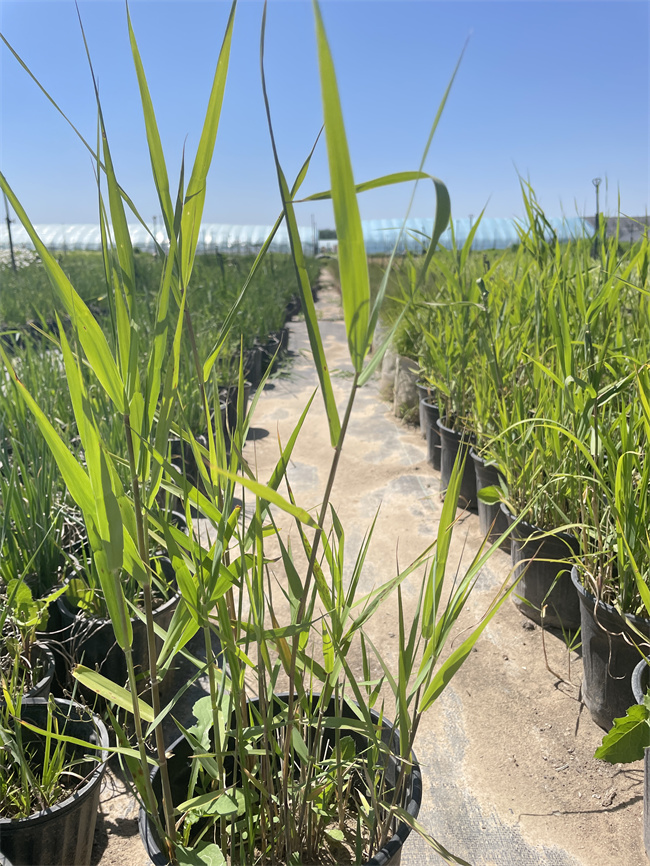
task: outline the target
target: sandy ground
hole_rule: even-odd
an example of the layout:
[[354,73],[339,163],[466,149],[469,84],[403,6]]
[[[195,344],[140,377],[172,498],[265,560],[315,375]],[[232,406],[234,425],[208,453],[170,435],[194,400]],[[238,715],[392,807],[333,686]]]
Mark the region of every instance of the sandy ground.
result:
[[[426,828],[450,850],[476,866],[637,866],[646,862],[642,839],[643,763],[611,766],[592,757],[603,736],[580,701],[581,662],[579,652],[569,652],[560,635],[534,626],[508,601],[485,631],[473,653],[423,723],[415,746],[424,774],[424,799],[420,818]],[[433,540],[440,511],[439,476],[426,462],[426,448],[418,427],[407,426],[393,417],[392,406],[379,400],[377,384],[372,381],[358,396],[332,499],[346,529],[350,563],[379,506],[379,516],[362,579],[367,589],[386,580]],[[260,399],[246,453],[263,481],[278,457],[278,437],[285,443],[316,382],[304,323],[291,324],[290,350],[294,357],[287,373],[274,379]],[[107,774],[92,866],[143,866],[148,862],[137,834],[137,811],[116,774]],[[316,397],[295,450],[288,474],[298,502],[309,509],[319,506],[332,453],[322,402]],[[336,289],[326,282],[319,293],[318,311],[339,408],[343,407],[352,378]],[[499,550],[484,569],[460,626],[475,624],[510,571],[510,558]],[[382,607],[368,629],[390,662],[398,659],[399,645],[394,605]],[[469,560],[481,542],[476,515],[460,515],[451,555],[453,567]],[[402,854],[403,864],[443,862],[413,833]],[[414,574],[404,585],[406,609],[416,600],[422,574]],[[296,538],[286,518],[282,524]]]

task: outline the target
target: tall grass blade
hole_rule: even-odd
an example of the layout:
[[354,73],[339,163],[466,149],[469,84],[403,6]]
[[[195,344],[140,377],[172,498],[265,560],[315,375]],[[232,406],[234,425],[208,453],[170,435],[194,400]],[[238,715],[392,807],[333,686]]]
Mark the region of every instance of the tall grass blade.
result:
[[233,0],[215,72],[204,124],[192,171],[185,195],[181,224],[181,282],[184,287],[188,284],[193,264],[200,228],[206,190],[206,181],[212,158],[218,129],[227,76],[235,14],[237,0]]
[[320,76],[334,215],[337,237],[341,292],[350,355],[355,371],[360,374],[369,345],[368,328],[370,313],[370,290],[368,268],[361,222],[335,72],[318,2],[314,0]]

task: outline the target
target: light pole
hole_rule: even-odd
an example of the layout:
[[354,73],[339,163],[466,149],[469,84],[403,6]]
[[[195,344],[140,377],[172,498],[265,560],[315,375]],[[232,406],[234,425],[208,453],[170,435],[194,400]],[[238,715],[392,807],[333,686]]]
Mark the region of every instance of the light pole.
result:
[[3,193],[4,198],[8,236],[12,268],[14,272],[17,270],[12,239],[11,229],[11,225],[12,221],[9,215],[8,203],[6,194]]
[[596,240],[595,245],[596,249],[598,248],[599,226],[599,187],[601,183],[601,178],[595,178],[591,181],[595,188],[596,194],[596,205],[595,226]]

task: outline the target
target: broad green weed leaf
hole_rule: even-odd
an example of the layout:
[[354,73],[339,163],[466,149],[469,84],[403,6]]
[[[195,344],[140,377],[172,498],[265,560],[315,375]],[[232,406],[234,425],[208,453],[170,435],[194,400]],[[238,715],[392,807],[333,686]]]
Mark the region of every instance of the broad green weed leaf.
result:
[[613,763],[627,763],[643,759],[645,747],[650,746],[650,710],[644,705],[634,705],[628,709],[625,717],[614,719],[613,727],[603,738],[601,745],[596,751],[593,757]]

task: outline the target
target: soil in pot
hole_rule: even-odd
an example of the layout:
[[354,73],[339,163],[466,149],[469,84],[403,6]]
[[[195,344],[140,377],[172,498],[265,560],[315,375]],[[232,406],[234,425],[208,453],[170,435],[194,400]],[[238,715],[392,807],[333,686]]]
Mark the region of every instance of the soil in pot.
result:
[[[76,775],[68,796],[55,805],[22,819],[0,818],[0,849],[14,866],[86,866],[90,863],[101,785],[108,755],[107,748],[109,744],[108,732],[99,718],[92,715],[80,705],[58,698],[56,704],[59,717],[59,729],[70,736],[88,743],[101,746],[100,750],[68,745],[67,749],[80,758],[89,757],[73,767]],[[43,730],[46,725],[49,704],[45,698],[25,699],[22,708],[22,718]],[[37,754],[42,745],[40,738],[26,729],[24,736],[31,737]]]
[[650,640],[650,620],[628,615],[624,617],[613,607],[597,599],[586,590],[579,578],[578,571],[574,566],[571,576],[578,595],[581,613],[583,672],[582,697],[594,722],[608,731],[611,727],[615,718],[625,716],[627,709],[635,703],[631,680],[633,671],[641,657],[636,645],[642,641],[629,626],[630,621]]
[[[510,524],[507,516],[502,510],[499,503],[491,504],[483,503],[477,496],[477,505],[481,534],[485,536],[490,544],[494,543],[508,528]],[[501,476],[494,465],[486,463],[484,459],[471,448],[470,455],[474,464],[477,493],[484,488],[492,486],[500,486]],[[501,549],[508,553],[512,549],[509,535],[500,545]]]
[[[571,577],[572,559],[578,551],[578,539],[566,533],[560,532],[540,538],[545,531],[521,520],[511,533],[511,559],[514,571],[514,578],[519,580],[512,597],[515,605],[521,613],[540,625],[572,631],[577,630],[581,625],[579,601]],[[509,515],[504,506],[504,512]]]
[[[127,682],[128,676],[124,654],[116,642],[111,620],[88,616],[84,612],[71,608],[67,599],[63,596],[58,599],[61,618],[69,630],[68,651],[74,663],[81,663],[90,668],[98,670],[101,674],[121,686]],[[146,627],[144,622],[138,618],[132,618],[133,641],[132,650],[137,675],[142,675],[142,691],[146,690],[148,662]],[[168,600],[160,603],[154,610],[154,621],[162,628],[167,630],[179,599],[179,592],[174,592]],[[160,559],[161,564],[169,585],[173,586],[176,579],[169,559]],[[97,702],[97,695],[79,686],[81,691],[89,702]],[[162,648],[162,640],[156,636],[157,652]],[[166,678],[161,685],[161,697],[165,695]],[[102,706],[100,701],[96,706]]]
[[456,458],[460,455],[460,459],[465,458],[465,463],[461,483],[458,506],[462,508],[475,511],[477,507],[476,484],[476,476],[473,463],[469,456],[469,452],[474,440],[473,435],[466,431],[458,432],[448,425],[448,420],[439,418],[437,423],[441,444],[440,473],[440,490],[444,498],[449,483]]
[[[173,799],[176,803],[177,796],[186,799],[191,765],[192,750],[185,738],[181,737],[169,748],[173,755],[168,764]],[[364,866],[398,866],[401,858],[401,850],[411,830],[405,822],[399,822],[395,833],[382,849],[369,859],[364,862]],[[140,809],[140,831],[142,840],[152,863],[156,866],[167,866],[168,859],[161,849],[160,840],[156,838],[155,828],[148,818],[145,811]],[[419,812],[422,798],[422,780],[420,768],[413,755],[414,766],[407,780],[402,806],[411,815],[416,818]],[[393,726],[384,719],[382,730],[382,739],[394,751],[399,751],[399,735]],[[395,784],[399,770],[398,759],[391,758],[387,771],[388,784]],[[343,732],[353,739],[359,753],[367,747],[367,742],[360,733],[353,730]],[[152,773],[153,786],[159,801],[161,796],[160,778],[157,767]],[[351,718],[355,718],[351,708],[343,706],[343,716]],[[278,700],[284,703],[288,698],[288,694],[278,695]],[[375,722],[379,722],[379,715],[372,709],[371,714]],[[330,715],[334,715],[334,700],[330,705]],[[330,732],[330,737],[333,744],[334,733]],[[283,706],[279,702],[278,711]]]
[[424,413],[425,423],[425,432],[427,444],[427,461],[435,470],[440,471],[441,461],[441,445],[440,434],[437,422],[439,418],[439,412],[438,405],[431,400],[421,400],[420,406]]

